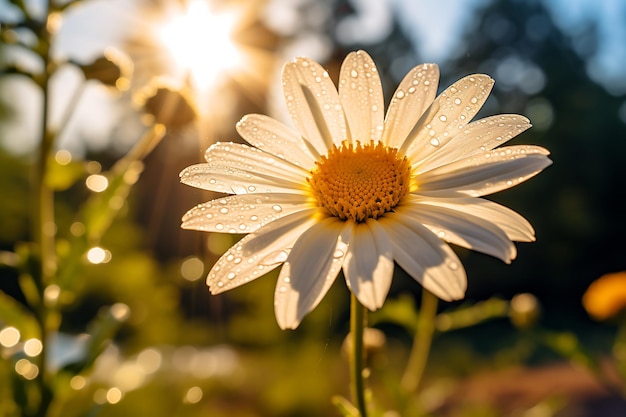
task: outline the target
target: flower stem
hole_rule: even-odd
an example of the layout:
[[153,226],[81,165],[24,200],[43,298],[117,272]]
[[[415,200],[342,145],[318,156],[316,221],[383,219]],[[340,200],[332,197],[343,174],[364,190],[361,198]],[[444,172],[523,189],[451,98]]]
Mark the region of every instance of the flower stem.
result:
[[360,304],[355,295],[351,293],[351,319],[350,323],[352,339],[352,344],[351,367],[353,399],[359,411],[361,417],[367,417],[363,372],[364,368],[364,347],[363,338],[366,318],[364,306]]
[[434,332],[434,319],[436,315],[438,301],[436,296],[424,289],[422,295],[422,302],[421,306],[412,348],[406,368],[401,382],[404,389],[408,392],[415,392],[418,388],[424,372],[429,354]]

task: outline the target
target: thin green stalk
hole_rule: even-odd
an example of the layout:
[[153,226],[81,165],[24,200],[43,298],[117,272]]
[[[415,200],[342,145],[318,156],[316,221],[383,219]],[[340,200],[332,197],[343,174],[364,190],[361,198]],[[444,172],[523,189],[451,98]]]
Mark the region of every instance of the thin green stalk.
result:
[[401,382],[404,389],[408,392],[415,392],[418,388],[424,372],[429,355],[435,328],[434,321],[436,315],[438,298],[424,288],[422,295],[422,302],[412,347],[408,362]]
[[364,368],[364,346],[363,339],[366,315],[365,314],[365,308],[360,304],[355,295],[351,293],[351,316],[350,325],[352,338],[352,342],[351,369],[352,380],[353,399],[360,413],[360,417],[367,417],[367,413],[365,397],[365,390],[363,374]]
[[[47,20],[41,33],[39,40],[40,55],[44,64],[44,69],[40,83],[42,91],[42,116],[40,130],[40,147],[35,169],[33,208],[33,238],[38,256],[39,264],[39,270],[34,278],[40,293],[40,302],[35,311],[40,330],[42,349],[36,360],[39,372],[35,380],[39,396],[36,406],[32,411],[33,416],[44,417],[52,401],[52,396],[48,379],[47,366],[49,353],[48,348],[48,336],[52,330],[51,311],[49,311],[44,300],[44,292],[46,287],[52,283],[56,271],[54,197],[53,190],[47,185],[45,180],[48,169],[48,162],[53,147],[55,136],[48,128],[50,103],[49,80],[51,75],[50,56],[50,50],[51,34],[48,30]],[[48,0],[47,4],[48,18],[53,10],[52,1]]]

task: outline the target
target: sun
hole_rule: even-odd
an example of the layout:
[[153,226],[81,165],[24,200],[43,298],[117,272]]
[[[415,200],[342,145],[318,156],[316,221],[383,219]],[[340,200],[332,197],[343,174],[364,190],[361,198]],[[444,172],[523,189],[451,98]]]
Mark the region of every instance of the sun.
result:
[[221,74],[236,67],[242,63],[241,52],[231,38],[236,18],[233,14],[213,12],[206,1],[200,0],[192,0],[185,9],[173,16],[159,28],[158,36],[173,57],[175,66],[189,74],[197,88],[203,89],[218,82]]

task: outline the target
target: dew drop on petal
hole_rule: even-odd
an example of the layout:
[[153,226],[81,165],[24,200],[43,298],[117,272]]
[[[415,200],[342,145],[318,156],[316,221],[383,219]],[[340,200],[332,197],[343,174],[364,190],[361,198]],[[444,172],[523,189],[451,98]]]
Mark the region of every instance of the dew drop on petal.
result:
[[432,138],[430,141],[430,144],[435,147],[439,146],[440,145],[440,141],[436,138]]
[[403,90],[399,90],[396,94],[396,96],[398,99],[402,99],[405,95],[405,94]]
[[350,74],[353,78],[354,78],[358,77],[358,73],[357,71],[353,69]]
[[279,205],[273,205],[272,208],[275,212],[282,212],[282,207]]
[[439,118],[441,122],[445,122],[447,121],[447,117],[445,115],[441,115]]
[[228,279],[231,280],[235,278],[236,276],[237,275],[233,272],[230,272],[227,276]]
[[460,105],[461,104],[461,100],[460,98],[456,98],[454,101],[454,102],[456,105]]

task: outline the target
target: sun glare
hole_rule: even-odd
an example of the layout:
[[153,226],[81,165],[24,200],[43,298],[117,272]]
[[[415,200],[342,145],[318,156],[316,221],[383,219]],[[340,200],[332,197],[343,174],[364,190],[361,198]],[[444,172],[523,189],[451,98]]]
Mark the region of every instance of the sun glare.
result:
[[171,53],[177,66],[190,73],[194,82],[201,88],[209,86],[217,81],[220,73],[236,66],[240,61],[240,53],[230,37],[234,22],[234,16],[225,13],[217,14],[211,11],[206,1],[200,0],[195,0],[190,2],[186,10],[181,14],[174,17],[160,29],[160,37]]

